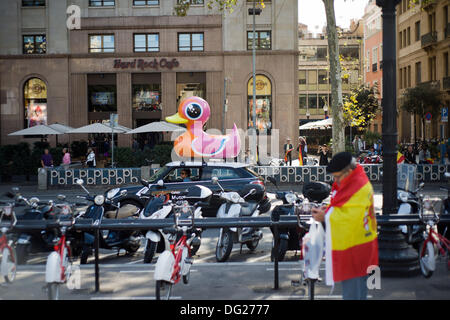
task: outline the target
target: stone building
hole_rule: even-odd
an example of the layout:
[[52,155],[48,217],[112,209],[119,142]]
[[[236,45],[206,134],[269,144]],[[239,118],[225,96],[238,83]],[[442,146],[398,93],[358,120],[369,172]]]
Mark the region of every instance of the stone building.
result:
[[[206,128],[231,129],[234,124],[246,131],[249,123],[249,109],[252,99],[252,39],[253,17],[248,11],[253,1],[240,1],[232,13],[208,8],[205,0],[190,0],[192,5],[186,16],[176,16],[173,11],[177,0],[13,0],[0,2],[0,81],[1,103],[0,136],[2,145],[22,141],[34,142],[33,138],[8,136],[7,134],[39,123],[60,123],[78,127],[94,122],[108,120],[111,113],[118,113],[119,124],[131,129],[176,113],[179,100],[192,95],[201,96],[209,102],[212,112]],[[287,135],[295,139],[298,135],[298,73],[298,0],[266,1],[266,6],[256,18],[257,124],[261,135],[271,134],[273,129],[279,129],[280,144]],[[131,146],[131,136],[118,135],[118,146]],[[70,137],[64,136],[57,138],[64,143]],[[74,138],[87,139],[85,134]]]

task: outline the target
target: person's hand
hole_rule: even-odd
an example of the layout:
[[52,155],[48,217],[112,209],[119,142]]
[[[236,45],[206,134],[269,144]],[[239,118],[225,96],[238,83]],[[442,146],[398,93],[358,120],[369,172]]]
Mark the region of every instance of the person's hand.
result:
[[321,206],[323,207],[313,207],[311,210],[311,212],[313,219],[319,222],[323,222],[325,218],[326,208],[326,206]]

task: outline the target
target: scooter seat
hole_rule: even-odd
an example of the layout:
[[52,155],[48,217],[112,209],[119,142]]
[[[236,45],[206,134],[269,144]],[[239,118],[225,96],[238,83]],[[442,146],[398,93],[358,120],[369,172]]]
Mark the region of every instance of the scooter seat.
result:
[[258,205],[258,203],[244,203],[241,208],[240,215],[241,216],[251,216],[255,211]]

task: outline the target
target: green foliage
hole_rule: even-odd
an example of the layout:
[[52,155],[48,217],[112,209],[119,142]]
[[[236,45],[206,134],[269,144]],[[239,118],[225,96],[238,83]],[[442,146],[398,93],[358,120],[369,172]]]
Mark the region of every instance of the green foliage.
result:
[[71,156],[73,158],[85,157],[87,153],[88,145],[88,144],[86,141],[82,140],[80,141],[73,141],[70,146]]
[[441,94],[440,90],[434,87],[429,86],[425,85],[420,85],[415,87],[406,89],[405,93],[403,95],[403,102],[401,106],[404,110],[410,113],[417,115],[423,119],[426,113],[429,112],[435,117],[439,112],[440,107],[441,103]]
[[146,159],[150,160],[156,164],[164,165],[169,162],[171,162],[171,153],[173,148],[173,144],[167,144],[163,143],[158,145],[157,145],[151,150],[147,149],[144,151],[138,150],[140,151],[133,152],[131,148],[125,148],[123,147],[115,148],[115,161],[117,161],[117,167],[139,167],[148,165]]
[[370,131],[366,131],[363,136],[363,138],[366,143],[367,148],[374,145],[374,143],[375,143],[382,138],[380,133]]
[[[216,7],[221,11],[227,10],[231,13],[236,5],[238,0],[207,0],[206,3],[207,6],[210,10]],[[186,16],[189,10],[191,5],[189,0],[179,0],[177,5],[174,8],[174,14],[178,16]],[[264,0],[256,0],[256,5],[263,8],[265,7]]]

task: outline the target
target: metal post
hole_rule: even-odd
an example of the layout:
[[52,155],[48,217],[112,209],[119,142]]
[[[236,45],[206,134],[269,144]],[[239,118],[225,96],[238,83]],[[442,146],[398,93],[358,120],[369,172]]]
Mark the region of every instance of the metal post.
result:
[[222,134],[225,134],[225,123],[227,108],[227,82],[228,78],[226,76],[224,79],[224,96],[223,107],[222,124]]
[[[383,158],[383,215],[397,214],[397,151],[396,146],[398,137],[397,126],[397,120],[396,63],[396,7],[400,2],[400,0],[377,0],[376,5],[382,8],[383,34],[383,93],[382,106],[383,110],[382,127]],[[420,271],[418,263],[418,256],[412,247],[407,244],[398,227],[381,227],[379,231],[378,241],[379,245],[379,260],[382,274],[386,276],[392,275],[393,276],[412,275]]]
[[273,230],[274,244],[273,252],[274,258],[274,289],[277,290],[279,289],[279,267],[278,269],[279,261],[279,244],[280,242],[278,226],[280,218],[280,216],[278,212],[272,212],[271,217]]
[[99,237],[100,229],[97,227],[95,230],[95,240],[94,238],[95,244],[95,288],[95,292],[99,292],[100,291],[99,274]]
[[256,147],[257,143],[257,136],[256,132],[257,128],[256,123],[256,41],[255,37],[256,33],[255,31],[256,17],[256,0],[253,0],[253,28],[252,55],[252,62],[253,84],[253,106],[252,110],[253,128],[254,129],[253,133],[253,137],[255,145],[253,149],[254,153],[254,157],[253,158],[256,164],[257,155],[257,151]]

